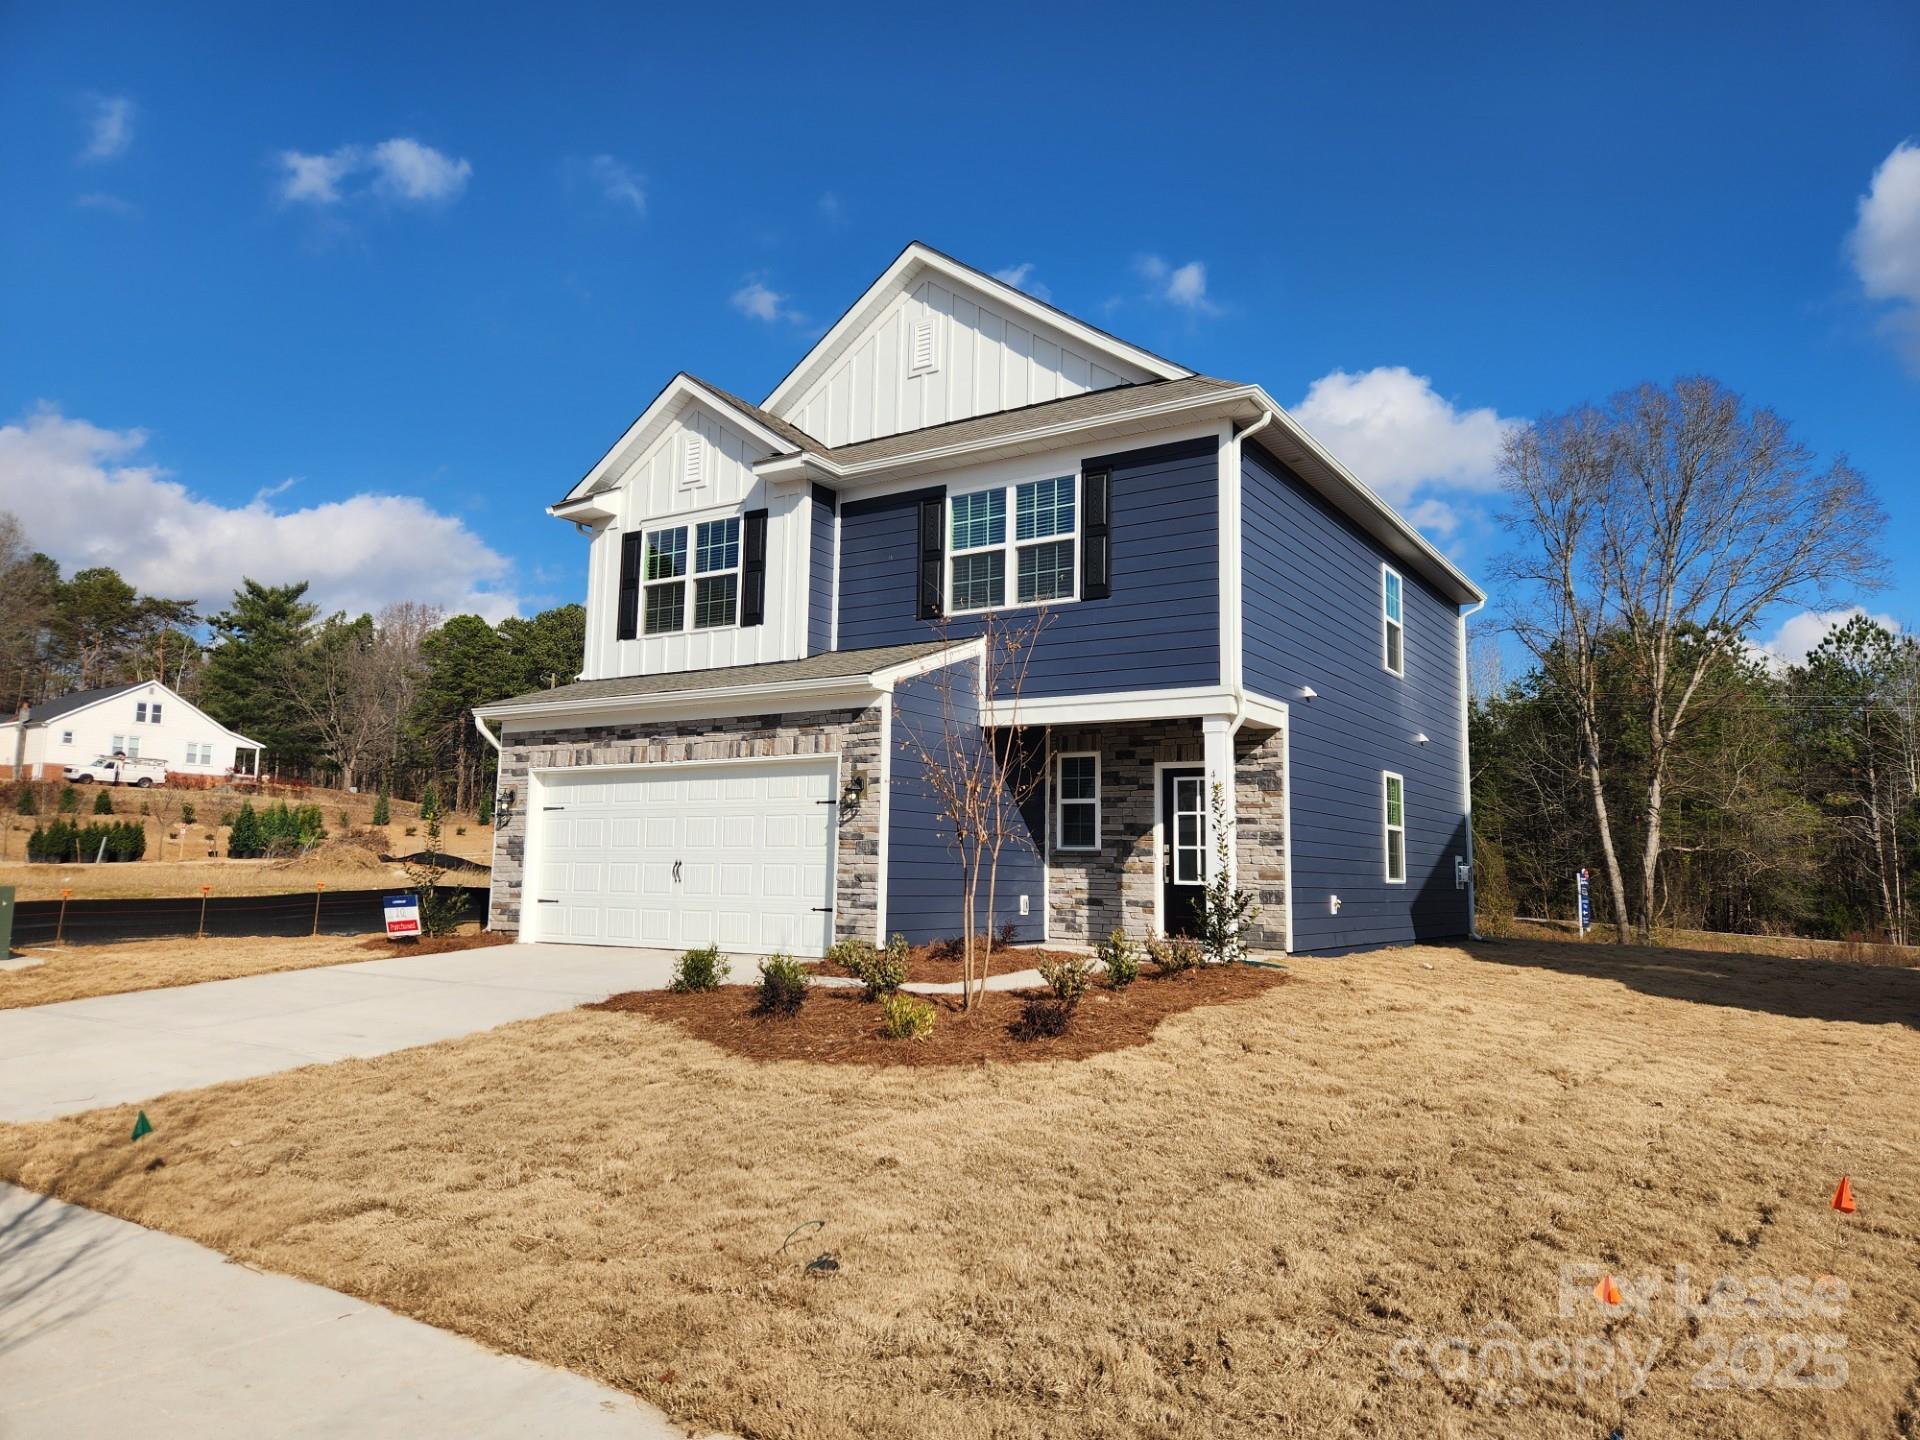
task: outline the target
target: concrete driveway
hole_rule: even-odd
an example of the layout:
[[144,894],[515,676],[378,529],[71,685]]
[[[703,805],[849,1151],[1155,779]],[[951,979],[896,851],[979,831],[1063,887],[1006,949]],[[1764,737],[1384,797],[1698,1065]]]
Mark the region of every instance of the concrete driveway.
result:
[[561,1010],[627,990],[663,987],[675,957],[671,952],[536,944],[514,945],[439,955],[376,960],[0,1011],[0,1121],[33,1121],[322,1062],[383,1054]]
[[476,1343],[311,1284],[247,1268],[197,1244],[0,1184],[0,1434],[11,1440],[104,1440],[108,1437],[353,1437],[357,1440],[473,1440],[477,1437],[593,1437],[597,1440],[662,1440],[686,1434],[650,1405],[582,1377],[491,1351]]

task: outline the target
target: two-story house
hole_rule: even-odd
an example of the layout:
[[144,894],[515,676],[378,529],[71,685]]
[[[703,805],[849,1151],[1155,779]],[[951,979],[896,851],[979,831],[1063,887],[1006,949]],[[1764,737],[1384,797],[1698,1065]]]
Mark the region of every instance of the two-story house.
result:
[[[1255,940],[1273,951],[1333,951],[1469,933],[1472,918],[1465,614],[1484,600],[1477,587],[1256,385],[1200,376],[917,243],[903,252],[759,405],[680,373],[550,512],[588,537],[588,639],[580,681],[482,708],[475,718],[500,750],[492,924],[540,940],[820,953],[838,936],[931,938],[960,932],[958,861],[919,764],[956,707],[1040,777],[1021,805],[1023,834],[1002,853],[995,920],[1023,940],[1094,942],[1118,925],[1134,936],[1187,929],[1220,849],[1261,905]],[[981,692],[981,616],[1005,625],[1045,609],[1018,700]],[[1212,834],[1217,785],[1229,834]]]

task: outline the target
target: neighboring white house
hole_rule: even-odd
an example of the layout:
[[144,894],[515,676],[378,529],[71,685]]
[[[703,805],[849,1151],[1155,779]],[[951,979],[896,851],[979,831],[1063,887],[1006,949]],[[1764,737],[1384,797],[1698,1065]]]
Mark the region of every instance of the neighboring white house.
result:
[[0,776],[59,777],[62,767],[116,754],[164,761],[170,773],[207,776],[258,774],[261,745],[223,726],[160,681],[144,681],[78,692],[32,706],[23,718],[0,723]]

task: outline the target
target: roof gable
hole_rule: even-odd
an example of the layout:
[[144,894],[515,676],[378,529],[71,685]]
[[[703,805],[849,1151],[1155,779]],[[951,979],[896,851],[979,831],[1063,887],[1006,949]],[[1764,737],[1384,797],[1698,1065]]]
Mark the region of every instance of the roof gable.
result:
[[30,709],[26,724],[29,729],[42,727],[53,721],[137,691],[152,690],[164,695],[169,706],[190,711],[201,718],[208,726],[254,747],[258,743],[220,723],[163,681],[149,679],[75,692],[33,705]]
[[1188,376],[1192,371],[1115,337],[918,242],[909,245],[767,398],[764,408],[833,447],[1121,385]]

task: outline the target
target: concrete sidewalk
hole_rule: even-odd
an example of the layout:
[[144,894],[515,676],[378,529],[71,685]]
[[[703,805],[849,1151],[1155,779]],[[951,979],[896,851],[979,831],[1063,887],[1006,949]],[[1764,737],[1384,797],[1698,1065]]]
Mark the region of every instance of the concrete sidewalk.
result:
[[354,1437],[359,1440],[434,1440],[438,1437],[618,1437],[622,1440],[662,1440],[687,1434],[650,1405],[581,1377],[489,1350],[474,1342],[302,1281],[249,1269],[193,1243],[0,1184],[0,1434],[11,1440],[102,1440],[119,1436],[219,1440],[225,1437]]
[[518,944],[439,955],[376,960],[0,1011],[0,1121],[33,1121],[316,1063],[383,1054],[569,1008],[625,990],[663,987],[676,957],[671,952],[573,946]]

